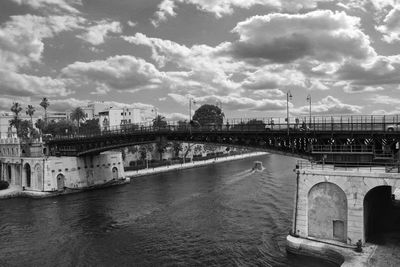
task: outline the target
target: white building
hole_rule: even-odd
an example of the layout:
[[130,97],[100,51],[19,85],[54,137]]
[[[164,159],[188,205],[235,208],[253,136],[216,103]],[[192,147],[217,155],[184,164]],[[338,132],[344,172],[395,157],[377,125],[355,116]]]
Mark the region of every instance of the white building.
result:
[[99,121],[101,130],[110,130],[118,128],[122,125],[131,124],[139,124],[144,122],[142,109],[134,107],[115,108],[111,107],[109,109],[99,112]]

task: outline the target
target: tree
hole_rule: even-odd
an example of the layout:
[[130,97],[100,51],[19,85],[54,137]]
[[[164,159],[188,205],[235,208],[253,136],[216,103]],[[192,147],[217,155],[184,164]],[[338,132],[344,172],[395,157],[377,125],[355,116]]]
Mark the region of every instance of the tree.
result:
[[47,124],[46,125],[43,130],[43,133],[48,134],[50,134],[54,136],[59,135],[64,135],[67,133],[74,133],[76,130],[76,126],[70,121],[65,120],[61,120],[57,122],[52,121]]
[[46,126],[44,121],[42,119],[38,119],[35,123],[35,126],[38,130],[39,128],[40,133],[42,133],[44,128],[46,127],[44,126]]
[[167,122],[165,117],[160,115],[157,115],[153,120],[153,127],[158,128],[166,128],[167,126]]
[[205,104],[200,107],[200,108],[196,110],[193,116],[193,122],[196,121],[202,126],[211,125],[218,126],[222,126],[224,115],[220,108],[214,105]]
[[159,160],[162,161],[162,157],[164,152],[165,152],[166,148],[169,147],[169,143],[164,139],[162,137],[160,141],[156,143],[156,149],[159,154]]
[[21,105],[17,102],[14,102],[11,108],[11,110],[14,114],[14,116],[12,120],[10,120],[9,125],[15,127],[17,131],[17,136],[20,137],[20,128],[21,120],[19,116],[19,114],[22,110],[22,109]]
[[50,104],[48,99],[45,97],[44,96],[41,102],[40,101],[40,106],[42,106],[44,108],[45,112],[45,122],[47,125],[48,120],[47,122],[47,108],[48,108]]
[[32,118],[35,112],[35,108],[31,105],[28,105],[26,112],[26,114],[30,117],[32,126],[33,126],[33,120]]
[[87,133],[96,134],[100,133],[101,129],[100,131],[99,119],[90,119],[92,120],[87,120],[80,125],[80,131],[83,132]]
[[139,149],[140,153],[141,159],[144,161],[148,159],[149,158],[147,156],[149,151],[150,153],[153,149],[153,145],[151,144],[143,144],[145,145],[140,145]]
[[182,143],[175,141],[173,142],[172,143],[172,148],[174,152],[174,157],[177,158],[179,157],[179,152],[183,150],[182,145]]
[[74,109],[71,114],[71,118],[73,121],[77,121],[77,124],[78,130],[79,132],[80,125],[80,121],[84,119],[85,118],[85,114],[81,107],[78,107]]

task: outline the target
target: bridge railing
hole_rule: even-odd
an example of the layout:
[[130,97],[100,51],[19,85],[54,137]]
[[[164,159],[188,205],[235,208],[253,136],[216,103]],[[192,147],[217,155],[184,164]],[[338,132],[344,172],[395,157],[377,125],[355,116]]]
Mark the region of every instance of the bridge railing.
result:
[[400,173],[400,166],[399,162],[386,163],[368,162],[370,163],[362,162],[363,163],[357,162],[341,162],[326,164],[322,161],[313,161],[299,160],[296,165],[296,169],[303,170],[307,169],[318,170],[323,170],[327,171],[331,170],[342,171],[356,171],[360,172],[364,171],[373,172],[398,173]]
[[400,132],[400,119],[399,115],[362,115],[358,116],[350,115],[346,115],[338,116],[331,116],[293,117],[289,118],[289,123],[283,118],[272,117],[260,118],[252,118],[226,119],[223,124],[209,123],[205,125],[201,125],[197,122],[192,124],[179,122],[168,122],[165,126],[159,127],[146,124],[127,124],[116,126],[94,131],[84,131],[80,130],[78,133],[61,135],[54,137],[46,137],[45,140],[54,139],[60,139],[99,136],[111,136],[117,134],[132,134],[136,133],[140,134],[164,131],[191,132],[235,131],[252,132],[272,131],[303,132],[319,132],[328,131],[337,132],[360,131],[375,132],[396,131]]

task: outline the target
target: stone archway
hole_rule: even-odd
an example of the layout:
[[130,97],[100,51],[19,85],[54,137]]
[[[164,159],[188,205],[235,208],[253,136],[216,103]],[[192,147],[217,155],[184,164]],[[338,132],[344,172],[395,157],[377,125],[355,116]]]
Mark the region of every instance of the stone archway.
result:
[[308,236],[317,238],[335,240],[347,243],[347,198],[345,193],[338,185],[327,182],[323,182],[315,185],[311,188],[308,194]]
[[391,186],[383,185],[372,188],[368,191],[364,198],[363,204],[364,214],[364,240],[368,242],[368,241],[372,241],[381,233],[390,228],[390,222],[392,203],[392,193]]
[[24,166],[26,187],[31,187],[31,168],[29,164],[27,162]]
[[112,170],[112,178],[115,180],[119,179],[118,178],[118,171],[117,167],[113,167]]
[[12,169],[11,165],[8,164],[7,167],[7,178],[9,183],[11,184],[12,180]]
[[61,173],[59,174],[58,174],[56,178],[57,182],[57,190],[59,191],[63,191],[65,186],[65,176]]
[[36,184],[37,184],[37,189],[42,190],[43,188],[43,177],[42,168],[40,164],[38,163],[37,163],[34,168]]

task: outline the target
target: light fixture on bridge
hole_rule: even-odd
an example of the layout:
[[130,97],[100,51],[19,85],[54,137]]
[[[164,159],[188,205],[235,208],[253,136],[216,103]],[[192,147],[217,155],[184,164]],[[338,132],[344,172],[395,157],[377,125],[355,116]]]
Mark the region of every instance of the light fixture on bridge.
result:
[[309,126],[311,129],[312,120],[311,109],[312,101],[311,94],[308,94],[307,98],[307,102],[309,102]]
[[287,123],[287,133],[289,136],[289,120],[290,122],[289,115],[289,102],[292,98],[292,95],[290,91],[291,90],[287,91],[287,115],[286,119]]

